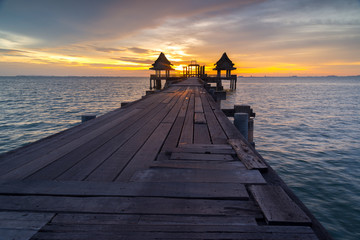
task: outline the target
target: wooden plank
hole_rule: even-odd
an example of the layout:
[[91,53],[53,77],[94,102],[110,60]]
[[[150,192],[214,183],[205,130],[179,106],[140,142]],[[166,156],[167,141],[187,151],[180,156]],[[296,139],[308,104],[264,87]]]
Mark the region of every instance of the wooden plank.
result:
[[59,151],[58,150],[66,144],[77,139],[98,128],[106,125],[110,128],[114,125],[114,121],[119,121],[119,115],[121,116],[126,115],[135,110],[141,108],[148,108],[150,104],[157,104],[159,99],[163,99],[163,97],[170,95],[159,94],[158,96],[153,96],[150,101],[136,101],[137,108],[131,107],[125,110],[120,108],[110,112],[91,121],[86,122],[58,133],[37,141],[26,146],[13,151],[9,154],[1,155],[5,158],[0,163],[0,170],[0,174],[4,174],[1,171],[4,167],[3,168],[2,164],[7,165],[10,163],[19,166],[25,163],[29,162],[46,154],[48,154],[55,150]]
[[0,212],[0,228],[17,229],[36,230],[36,231],[46,224],[49,220],[50,221],[55,214],[51,213],[45,213],[23,212]]
[[[214,225],[186,224],[182,224],[182,219],[188,219],[191,221],[195,222],[194,220],[198,219],[205,222],[207,221],[205,217],[187,216],[181,216],[179,219],[179,225],[173,224],[160,224],[152,223],[149,221],[144,222],[145,224],[122,225],[116,224],[78,224],[74,225],[70,224],[49,224],[42,230],[52,232],[111,232],[115,233],[136,232],[164,232],[169,233],[173,232],[186,233],[203,233],[216,232],[225,234],[230,233],[273,233],[274,235],[282,233],[300,234],[298,233],[307,234],[313,234],[310,228],[306,227],[294,229],[287,227],[264,226],[248,225],[241,224],[233,225],[226,225],[224,224]],[[167,219],[174,220],[179,216],[170,216],[162,215],[160,216],[153,216],[148,220],[152,219],[161,221],[160,217],[163,216]],[[237,217],[231,217],[235,220],[236,219],[244,221],[244,219]],[[225,217],[214,217],[214,219],[225,219]],[[144,216],[145,219],[148,216]]]
[[113,154],[108,158],[99,166],[86,177],[85,180],[90,181],[113,181],[117,178],[120,173],[127,165],[132,158],[136,155],[143,145],[147,140],[149,136],[155,129],[158,123],[156,118],[158,118],[159,114],[140,130],[119,149]]
[[[133,121],[135,123],[130,127],[126,128],[123,132],[110,140],[95,151],[83,158],[68,169],[60,175],[55,175],[57,180],[83,180],[88,176],[100,165],[106,160],[112,156],[116,156],[124,147],[123,146],[128,140],[136,135],[140,129],[144,131],[144,127],[149,121],[154,118],[157,113],[162,110],[163,106],[159,104],[159,106],[137,121],[134,119],[129,119],[129,121]],[[131,154],[131,152],[122,155],[123,158]],[[138,145],[142,142],[139,140]]]
[[198,96],[196,96],[195,99],[195,113],[203,113],[203,110],[201,98]]
[[227,137],[227,139],[237,139],[239,138],[245,141],[244,137],[241,134],[238,130],[227,118],[223,112],[219,109],[214,109],[213,112],[217,119],[219,124],[223,130]]
[[251,186],[250,190],[261,209],[264,214],[266,221],[270,224],[311,224],[311,220],[309,218],[300,208],[294,201],[292,201],[282,188],[279,186],[262,185],[264,186],[258,185],[260,186]]
[[93,213],[134,214],[166,214],[197,215],[210,215],[217,216],[228,215],[257,216],[261,210],[250,201],[228,200],[183,199],[175,198],[141,197],[82,197],[50,196],[0,196],[0,210],[32,211],[36,211],[64,213]]
[[250,170],[229,170],[189,169],[174,169],[152,168],[153,169],[142,170],[135,173],[131,180],[141,182],[213,182],[213,183],[217,182],[222,183],[226,182],[237,183],[244,183],[262,184],[266,183],[260,173],[256,170],[248,171]]
[[[163,108],[149,121],[133,136],[118,150],[107,159],[89,175],[87,176],[85,180],[90,181],[114,181],[118,177],[121,172],[128,164],[131,159],[135,154],[139,154],[138,151],[146,141],[148,141],[149,136],[159,127],[159,124],[164,117],[166,116],[177,100],[175,97],[170,103],[162,106],[160,105],[158,106]],[[161,126],[169,126],[172,124],[166,123]],[[161,131],[160,129],[161,134],[165,133]]]
[[140,219],[138,224],[143,225],[178,225],[176,226],[187,225],[196,226],[200,230],[204,226],[213,226],[217,227],[222,226],[240,226],[244,225],[249,226],[256,226],[257,224],[255,218],[251,217],[231,216],[194,216],[172,215],[143,215]]
[[[81,161],[86,165],[86,169],[90,168],[89,159],[95,158],[97,163],[104,160],[109,156],[110,156],[128,140],[128,138],[135,134],[138,128],[146,124],[146,119],[150,119],[153,116],[152,111],[156,112],[158,110],[150,108],[126,119],[126,122],[114,127],[88,142],[77,148],[43,168],[26,178],[28,180],[54,179],[64,174],[66,175],[61,177],[63,180],[65,176],[69,176],[69,173],[64,173],[74,166],[82,165]],[[75,170],[78,173],[85,171],[84,167],[75,167],[69,171],[72,172]],[[158,107],[159,111],[162,108]],[[95,168],[94,166],[91,170]]]
[[0,238],[5,240],[6,239],[17,239],[21,240],[29,239],[40,229],[52,219],[55,214],[51,213],[45,213],[23,212],[0,212]]
[[194,232],[196,233],[190,232],[183,233],[177,232],[155,232],[151,231],[147,232],[101,232],[97,231],[95,232],[91,231],[73,232],[58,232],[50,231],[48,232],[40,232],[36,234],[34,239],[39,240],[86,240],[109,239],[116,240],[125,239],[129,240],[146,239],[192,239],[190,240],[199,239],[252,239],[275,240],[312,240],[319,239],[313,234],[306,234],[301,235],[297,234],[289,234],[285,233],[283,234],[261,233],[228,233],[216,232],[218,233],[210,232],[202,233]]
[[195,111],[194,118],[194,123],[197,124],[206,124],[206,121],[204,113],[196,113]]
[[131,160],[125,168],[116,179],[116,181],[125,181],[129,180],[136,171],[140,169],[145,169],[149,167],[156,158],[160,150],[162,145],[170,130],[173,123],[160,123],[158,127],[145,143],[142,147]]
[[1,154],[0,158],[3,159],[1,162],[2,163],[10,161],[15,161],[15,159],[23,158],[25,155],[29,161],[42,155],[43,151],[38,150],[46,148],[50,151],[54,149],[58,148],[64,144],[77,138],[87,132],[91,129],[98,126],[102,121],[106,121],[111,122],[119,114],[124,114],[135,109],[126,110],[119,108],[97,118],[92,121],[88,121],[73,127],[60,132],[27,145],[19,148],[13,151],[3,154]]
[[[32,156],[24,156],[24,158],[17,159],[16,161],[12,161],[5,166],[14,170],[1,178],[16,179],[22,177],[22,175],[25,177],[29,175],[52,162],[58,158],[84,144],[94,138],[110,129],[114,128],[126,120],[129,115],[135,115],[139,110],[135,108],[130,108],[130,110],[125,111],[125,114],[121,115],[116,115],[114,120],[109,122],[103,122],[99,126],[95,127],[94,126],[90,129],[82,134],[82,135],[75,131],[77,138],[75,138],[71,135],[66,137],[66,144],[63,144],[59,147],[54,150],[50,150],[45,147],[40,150],[36,152],[38,158],[31,160]],[[140,102],[136,105],[139,106],[146,105],[147,109],[150,103],[153,107],[157,107],[159,99],[167,98],[171,98],[174,96],[167,94],[169,95],[160,94],[160,96],[156,98],[151,98],[157,100],[154,102],[146,103]],[[0,168],[0,174],[4,174],[2,171],[9,171],[5,168]],[[58,141],[62,142],[62,137],[60,134]],[[14,168],[21,166],[21,168],[16,169]]]
[[23,221],[38,221],[42,222],[48,220],[52,218],[53,214],[49,213],[44,213],[26,212],[14,212],[4,211],[0,211],[0,219],[1,221],[12,220],[16,220],[20,219]]
[[227,137],[224,132],[220,125],[211,108],[207,98],[205,94],[201,94],[201,98],[203,103],[204,112],[209,130],[212,142],[212,143],[217,144],[223,144],[227,143]]
[[291,229],[285,229],[280,232],[276,232],[276,230],[261,226],[218,226],[178,225],[106,225],[87,225],[83,224],[75,225],[66,225],[50,224],[44,227],[43,231],[36,234],[35,239],[44,239],[48,240],[53,239],[135,239],[239,239],[290,240],[313,240],[317,238],[313,232],[292,232]]
[[10,195],[14,194],[19,195],[37,195],[60,196],[90,196],[115,196],[148,197],[171,197],[204,198],[243,199],[248,199],[248,195],[244,186],[240,184],[208,183],[184,183],[180,185],[177,183],[127,182],[129,183],[115,182],[89,182],[85,181],[81,182],[73,181],[66,181],[62,182],[56,181],[28,181],[26,182],[19,182],[5,183],[0,185],[0,194],[5,195]]
[[179,147],[179,148],[186,149],[195,149],[193,148],[199,149],[203,148],[204,149],[208,150],[208,151],[212,149],[221,149],[230,150],[234,149],[228,144],[184,144],[180,146]]
[[166,152],[170,149],[175,148],[178,144],[178,143],[183,126],[185,120],[186,112],[188,106],[189,100],[189,91],[186,91],[185,99],[184,100],[180,109],[177,117],[166,139],[165,140],[161,150],[162,153],[160,157]]
[[161,121],[164,123],[173,123],[175,120],[180,110],[188,92],[187,91],[183,91],[185,92],[181,93],[179,98],[177,102],[174,106],[170,111],[168,115]]
[[13,229],[1,229],[0,227],[0,235],[2,240],[28,240],[38,232],[34,230]]
[[172,153],[170,159],[177,160],[194,160],[217,161],[233,161],[234,159],[231,155],[219,154],[207,154],[189,153],[178,153],[174,152],[176,153]]
[[178,141],[180,137],[181,131],[182,130],[185,118],[183,117],[178,117],[172,127],[168,135],[165,140],[161,150],[161,152],[165,154],[166,153],[171,149],[176,148],[177,144],[178,146]]
[[248,145],[241,140],[239,139],[229,139],[228,141],[230,145],[234,148],[238,157],[244,164],[248,169],[259,169],[263,170],[267,169],[267,165],[252,151]]
[[208,125],[202,124],[194,124],[194,144],[210,144],[211,142],[209,132],[207,126]]
[[194,110],[194,94],[191,94],[185,119],[184,124],[180,137],[179,141],[179,145],[184,144],[189,144],[193,143],[193,128]]
[[167,104],[171,102],[173,98],[174,98],[176,97],[180,94],[176,92],[168,95],[169,97],[165,98],[160,102],[166,104]]
[[206,95],[206,96],[208,100],[209,104],[211,108],[211,109],[215,110],[220,109],[219,103],[216,103],[212,96],[209,94]]
[[161,167],[166,168],[190,168],[207,169],[228,170],[241,169],[245,169],[245,167],[240,161],[236,161],[228,162],[224,163],[223,161],[192,161],[172,160],[165,160],[161,161],[158,161],[154,162],[151,166],[151,168]]
[[212,154],[221,154],[234,155],[236,154],[235,150],[231,149],[212,148],[210,147],[196,147],[190,148],[178,147],[180,148],[175,148],[169,149],[169,152],[180,153],[193,153]]
[[56,214],[56,216],[52,219],[51,223],[58,224],[88,224],[94,225],[117,224],[115,225],[123,224],[121,225],[130,224],[138,224],[138,223],[140,219],[141,215],[137,215],[133,214],[132,215],[126,214],[93,214],[85,213],[87,214],[77,213],[59,213],[61,214]]
[[115,126],[119,124],[123,121],[129,116],[135,115],[139,110],[135,110],[124,115],[117,121],[110,122],[99,128],[93,131],[89,132],[78,138],[65,144],[57,149],[53,151],[48,153],[44,149],[40,151],[43,155],[38,158],[33,160],[28,160],[25,156],[25,158],[12,161],[5,164],[0,169],[0,179],[14,179],[18,178],[25,177],[31,174],[35,171],[47,165],[58,158],[77,148],[82,145],[101,134],[110,128]]
[[186,90],[186,94],[187,93],[183,103],[181,107],[179,112],[178,117],[182,117],[185,118],[188,107],[190,100],[191,95],[191,91],[188,87]]

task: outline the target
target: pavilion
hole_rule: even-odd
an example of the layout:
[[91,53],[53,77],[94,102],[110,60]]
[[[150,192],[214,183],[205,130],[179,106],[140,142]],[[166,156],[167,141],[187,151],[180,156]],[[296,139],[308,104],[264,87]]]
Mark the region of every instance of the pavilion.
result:
[[200,66],[197,62],[196,60],[191,60],[191,63],[187,66],[183,66],[183,76],[186,77],[196,77],[201,78],[205,73],[205,66]]
[[[150,89],[152,89],[152,86],[154,86],[155,89],[161,89],[161,79],[165,79],[165,80],[170,77],[170,71],[173,70],[171,62],[168,60],[163,52],[161,52],[158,58],[152,65],[154,67],[148,68],[151,70],[155,70],[155,75],[151,75],[150,82]],[[165,75],[161,75],[161,71],[165,71]],[[151,80],[152,80],[154,81],[154,85],[152,85],[152,84]]]
[[[221,80],[230,80],[230,88],[232,89],[236,89],[236,85],[237,75],[231,75],[231,70],[235,70],[234,64],[229,58],[226,53],[227,52],[224,52],[221,58],[216,62],[215,67],[213,70],[217,70],[217,76],[219,84],[221,85]],[[221,74],[222,69],[226,71],[226,74],[224,78]]]

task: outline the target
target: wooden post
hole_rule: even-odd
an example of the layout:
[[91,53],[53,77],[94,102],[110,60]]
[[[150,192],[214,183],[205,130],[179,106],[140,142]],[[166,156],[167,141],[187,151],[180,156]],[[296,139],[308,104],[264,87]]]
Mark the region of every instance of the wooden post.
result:
[[121,107],[124,107],[130,103],[132,102],[121,102]]
[[155,82],[155,89],[160,90],[162,86],[161,85],[161,79],[156,79]]
[[246,139],[248,139],[248,118],[249,118],[247,113],[235,113],[234,116],[234,124],[235,126],[240,132],[244,137]]
[[248,139],[249,143],[253,145],[253,147],[255,147],[254,138],[254,120],[253,118],[249,118],[248,127]]
[[223,89],[221,78],[220,77],[217,81],[216,86],[217,91],[222,91]]
[[215,91],[215,93],[217,100],[226,100],[226,92],[224,91]]
[[81,118],[83,124],[85,122],[96,118],[96,115],[82,115]]

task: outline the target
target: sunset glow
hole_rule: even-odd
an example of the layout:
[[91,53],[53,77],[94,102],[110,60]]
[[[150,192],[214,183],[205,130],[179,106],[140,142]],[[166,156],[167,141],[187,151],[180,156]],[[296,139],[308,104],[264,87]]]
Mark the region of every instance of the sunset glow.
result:
[[[236,74],[244,76],[282,76],[297,75],[301,76],[318,75],[360,75],[360,50],[358,46],[360,39],[360,2],[355,0],[333,1],[291,1],[279,0],[233,1],[229,0],[200,2],[185,1],[163,4],[162,0],[140,4],[136,1],[108,1],[91,3],[80,0],[75,2],[61,1],[45,1],[37,0],[29,2],[24,0],[10,1],[0,1],[0,75],[84,75],[147,76],[151,73],[148,69],[161,52],[164,52],[177,71],[182,71],[182,66],[189,64],[193,58],[201,65],[205,65],[210,74],[215,63],[225,51],[237,67]],[[88,5],[85,10],[83,4]]]

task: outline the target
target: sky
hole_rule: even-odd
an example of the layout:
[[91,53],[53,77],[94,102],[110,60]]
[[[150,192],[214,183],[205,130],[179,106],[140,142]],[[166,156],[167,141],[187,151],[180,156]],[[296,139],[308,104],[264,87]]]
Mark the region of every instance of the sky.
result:
[[149,69],[162,51],[178,71],[195,59],[200,65],[205,65],[207,73],[211,73],[215,63],[225,51],[237,68],[234,73],[243,76],[291,76],[360,75],[360,0],[174,0],[75,0],[0,0],[0,76],[18,75],[103,76],[147,76],[151,73]]

